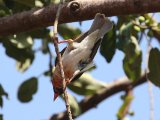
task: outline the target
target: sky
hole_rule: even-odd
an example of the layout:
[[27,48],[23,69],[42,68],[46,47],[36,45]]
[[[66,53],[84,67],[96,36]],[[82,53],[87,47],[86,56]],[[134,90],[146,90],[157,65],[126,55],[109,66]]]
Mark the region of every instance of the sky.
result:
[[[15,65],[15,61],[11,58],[7,57],[5,54],[5,50],[1,44],[0,47],[0,82],[3,86],[6,91],[9,95],[9,99],[3,98],[4,104],[2,110],[0,107],[0,111],[4,116],[4,120],[45,120],[49,119],[51,115],[55,113],[65,111],[65,105],[63,101],[60,97],[53,103],[53,90],[50,81],[49,77],[40,76],[45,70],[47,70],[49,66],[48,65],[49,57],[46,55],[44,55],[40,52],[37,53],[33,64],[25,73],[21,73],[16,70]],[[97,65],[97,69],[89,73],[98,80],[106,82],[112,82],[117,79],[122,77],[125,75],[122,66],[122,62],[124,55],[123,53],[117,50],[115,56],[110,64],[106,63],[105,59],[101,56],[99,52],[97,54],[94,60],[95,64]],[[79,117],[75,120],[94,120],[101,119],[116,120],[116,114],[118,110],[122,103],[120,96],[124,94],[124,92],[115,95],[107,99],[102,102],[95,108],[90,110]],[[150,120],[149,118],[150,110],[149,101],[148,84],[146,83],[134,89],[134,99],[130,109],[136,113],[133,117],[127,116],[128,120]],[[17,98],[17,90],[21,83],[32,76],[39,76],[38,84],[38,91],[34,96],[31,102],[27,103],[21,103]],[[153,92],[154,96],[154,114],[155,120],[160,120],[160,99],[159,88],[152,85]],[[88,30],[91,24],[91,20],[83,22],[81,27],[82,31]],[[144,61],[146,57],[145,54],[147,42],[144,40],[141,46],[144,52],[143,57]],[[39,41],[37,39],[36,42],[35,48],[40,45]],[[153,46],[159,46],[157,42],[153,42]],[[72,26],[79,26],[78,23],[73,23]],[[77,96],[78,100],[82,99],[82,96]],[[69,91],[69,93],[75,95],[74,93]],[[143,68],[146,66],[143,62]],[[61,48],[65,45],[62,45],[61,47]]]

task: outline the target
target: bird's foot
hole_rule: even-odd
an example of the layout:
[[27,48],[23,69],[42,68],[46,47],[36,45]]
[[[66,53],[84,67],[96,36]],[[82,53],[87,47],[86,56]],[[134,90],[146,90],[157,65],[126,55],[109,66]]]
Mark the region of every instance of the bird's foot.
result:
[[71,39],[66,39],[68,40],[62,40],[57,43],[59,44],[68,42],[66,43],[71,44],[75,41]]
[[74,45],[73,44],[74,40],[70,39],[66,39],[68,40],[63,40],[58,42],[59,44],[62,43],[66,43],[67,42],[68,43],[68,47],[71,49],[74,49]]
[[66,84],[69,84],[71,81],[72,80],[66,80]]

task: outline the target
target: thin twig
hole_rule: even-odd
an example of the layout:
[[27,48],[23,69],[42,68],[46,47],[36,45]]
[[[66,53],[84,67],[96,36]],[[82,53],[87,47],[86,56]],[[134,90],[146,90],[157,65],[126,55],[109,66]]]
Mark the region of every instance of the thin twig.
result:
[[149,39],[145,33],[145,36],[147,40],[148,43],[147,46],[146,61],[146,67],[145,72],[146,78],[148,82],[148,89],[150,101],[150,120],[154,120],[154,98],[152,88],[152,84],[149,79],[148,76],[148,74],[147,74],[149,70],[148,71],[148,66],[149,54],[152,47],[151,44],[151,40],[152,38]]
[[[63,82],[63,87],[64,89],[66,85],[64,72],[63,67],[62,60],[61,56],[59,52],[58,42],[57,31],[58,21],[62,7],[63,3],[63,0],[61,0],[57,11],[56,17],[54,22],[53,37],[53,42],[55,47],[56,55],[57,53],[58,64],[60,68],[60,71]],[[69,103],[68,99],[68,95],[66,89],[64,91],[64,98],[67,111],[69,120],[73,120],[72,117],[72,116]]]
[[149,80],[148,83],[148,88],[150,101],[150,120],[154,120],[154,97],[152,88],[152,84]]

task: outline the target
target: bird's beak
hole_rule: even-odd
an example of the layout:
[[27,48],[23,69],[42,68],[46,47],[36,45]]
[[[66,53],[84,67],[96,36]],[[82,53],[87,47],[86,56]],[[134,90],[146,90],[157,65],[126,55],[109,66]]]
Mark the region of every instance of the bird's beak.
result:
[[56,100],[59,95],[60,94],[56,93],[54,95],[54,102]]

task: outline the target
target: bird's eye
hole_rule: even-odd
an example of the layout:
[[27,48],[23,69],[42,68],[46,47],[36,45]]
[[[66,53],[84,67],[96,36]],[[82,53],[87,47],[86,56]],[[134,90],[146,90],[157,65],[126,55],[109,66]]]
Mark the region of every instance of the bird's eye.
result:
[[54,92],[59,94],[59,95],[63,93],[64,92],[63,88],[54,88]]

